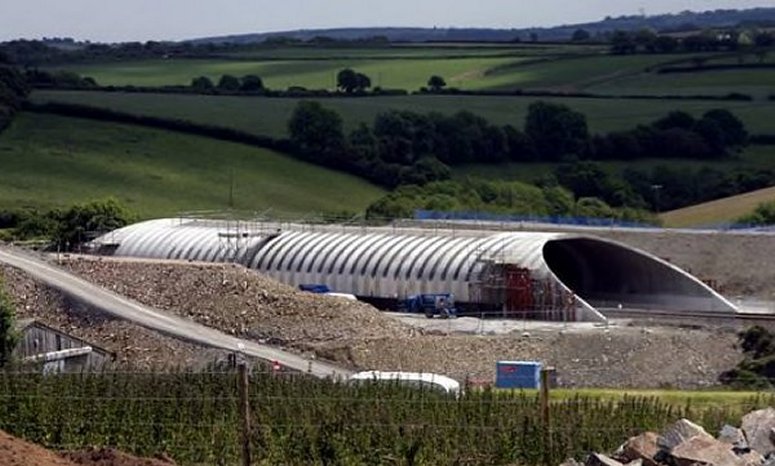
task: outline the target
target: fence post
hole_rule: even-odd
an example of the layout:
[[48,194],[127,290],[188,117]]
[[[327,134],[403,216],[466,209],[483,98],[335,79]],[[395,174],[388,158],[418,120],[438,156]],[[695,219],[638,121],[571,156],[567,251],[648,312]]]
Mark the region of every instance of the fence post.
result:
[[540,393],[541,415],[543,426],[544,437],[543,441],[544,453],[544,461],[547,466],[550,466],[552,459],[552,440],[551,429],[550,406],[550,374],[555,371],[554,367],[545,367],[541,369],[540,378]]
[[250,416],[249,393],[249,379],[247,365],[244,361],[238,364],[238,376],[239,406],[238,408],[241,419],[241,434],[242,448],[242,466],[251,466],[251,452],[250,439],[251,435]]

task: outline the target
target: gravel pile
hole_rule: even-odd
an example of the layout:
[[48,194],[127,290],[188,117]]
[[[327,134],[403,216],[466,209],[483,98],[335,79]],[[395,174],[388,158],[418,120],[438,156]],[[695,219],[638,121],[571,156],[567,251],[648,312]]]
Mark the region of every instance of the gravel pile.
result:
[[519,333],[503,336],[479,336],[469,335],[425,336],[421,338],[362,342],[346,349],[342,345],[329,347],[329,356],[338,356],[357,366],[386,370],[421,371],[443,373],[459,380],[469,379],[486,382],[494,380],[496,362],[500,360],[518,360],[539,361],[557,368],[559,386],[567,387],[658,388],[698,388],[716,385],[719,373],[734,367],[743,357],[733,348],[736,338],[735,332],[720,330],[695,330],[661,327],[647,329],[624,327],[609,330],[597,329],[593,331],[565,332],[550,331],[532,332],[528,338]]
[[233,335],[271,344],[308,350],[321,343],[343,342],[406,337],[414,335],[417,331],[386,316],[371,306],[361,302],[301,292],[238,265],[169,263],[142,261],[80,259],[66,262],[65,267],[90,281],[149,306],[177,314]]
[[[535,331],[525,338],[520,331],[502,335],[463,335],[417,329],[399,322],[366,304],[301,292],[238,266],[101,259],[80,259],[66,263],[65,267],[93,282],[150,306],[178,314],[235,335],[300,351],[356,369],[402,370],[443,373],[460,380],[493,381],[495,374],[495,363],[500,360],[536,360],[558,367],[558,384],[567,387],[697,388],[716,385],[718,374],[735,366],[743,356],[734,348],[736,337],[734,328],[663,327],[653,323],[649,326],[600,328],[562,331],[555,330]],[[21,317],[38,317],[68,332],[116,352],[123,362],[137,361],[141,365],[159,364],[167,358],[194,360],[198,359],[212,361],[214,352],[168,338],[130,324],[75,310],[57,294],[44,289],[14,269],[4,269],[11,292],[18,300]]]
[[160,369],[171,366],[200,367],[226,357],[223,352],[198,346],[169,337],[122,320],[118,320],[97,312],[75,305],[59,293],[37,282],[21,271],[10,267],[0,266],[0,276],[4,278],[5,287],[15,302],[17,318],[22,319],[35,318],[49,326],[108,350],[116,355],[116,363],[122,367],[130,367],[137,370]]

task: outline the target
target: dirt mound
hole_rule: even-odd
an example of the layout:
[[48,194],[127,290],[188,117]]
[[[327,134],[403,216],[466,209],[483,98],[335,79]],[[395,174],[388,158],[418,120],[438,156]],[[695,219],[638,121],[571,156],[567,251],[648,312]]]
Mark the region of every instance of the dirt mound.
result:
[[52,327],[116,354],[116,362],[119,366],[140,369],[159,369],[171,366],[200,367],[226,356],[223,352],[202,347],[175,339],[127,322],[75,305],[58,292],[50,289],[37,282],[20,270],[0,265],[0,277],[4,278],[5,286],[16,304],[16,314],[19,319],[35,318]]
[[21,440],[0,430],[0,464],[4,466],[75,466],[75,463],[61,457],[56,454],[37,445]]
[[143,458],[136,457],[113,449],[100,448],[79,452],[70,452],[62,455],[77,465],[90,466],[171,466],[176,464],[171,459]]
[[272,344],[309,349],[320,343],[394,338],[410,336],[418,332],[386,316],[371,306],[361,302],[301,292],[243,267],[230,264],[195,264],[103,259],[99,260],[81,259],[64,263],[65,267],[94,283],[153,307],[187,317],[200,323],[234,335]]

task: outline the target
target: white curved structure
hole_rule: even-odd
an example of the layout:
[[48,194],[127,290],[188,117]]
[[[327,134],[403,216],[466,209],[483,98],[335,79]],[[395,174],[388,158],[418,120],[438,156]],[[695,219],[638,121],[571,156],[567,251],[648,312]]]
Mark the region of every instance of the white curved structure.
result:
[[162,219],[132,225],[98,238],[94,245],[117,256],[213,262],[238,262],[293,286],[311,283],[325,284],[335,291],[375,300],[399,299],[413,294],[451,292],[464,307],[488,310],[519,311],[563,311],[562,319],[583,320],[606,320],[598,308],[612,307],[715,312],[736,312],[735,306],[691,275],[654,256],[618,243],[589,237],[556,233],[512,232],[500,233],[418,230],[397,232],[386,228],[358,229],[318,226],[313,232],[307,227],[297,226],[281,230],[273,226],[198,220]]

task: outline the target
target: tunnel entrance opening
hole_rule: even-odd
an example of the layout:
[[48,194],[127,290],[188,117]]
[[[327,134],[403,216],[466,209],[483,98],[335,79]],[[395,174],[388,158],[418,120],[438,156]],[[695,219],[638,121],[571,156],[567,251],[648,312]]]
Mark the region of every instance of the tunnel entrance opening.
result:
[[543,249],[544,258],[551,272],[574,293],[598,309],[615,309],[620,307],[624,309],[682,311],[703,311],[736,312],[733,306],[694,277],[655,258],[639,251],[611,242],[589,238],[556,239],[548,242]]

